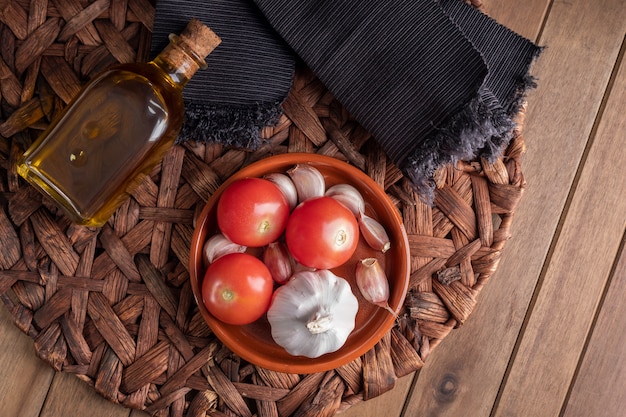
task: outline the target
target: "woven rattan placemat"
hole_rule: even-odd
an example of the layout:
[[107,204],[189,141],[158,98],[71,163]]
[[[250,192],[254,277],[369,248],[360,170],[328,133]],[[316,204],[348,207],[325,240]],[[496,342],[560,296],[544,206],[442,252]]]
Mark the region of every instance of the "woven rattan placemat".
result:
[[[509,234],[511,222],[525,185],[520,163],[525,144],[519,131],[503,158],[492,164],[480,160],[464,162],[438,171],[435,206],[430,207],[420,202],[399,170],[391,163],[367,132],[359,126],[308,69],[299,68],[279,124],[262,132],[266,144],[254,152],[213,145],[189,144],[174,147],[166,158],[102,230],[72,226],[39,193],[18,178],[14,160],[91,75],[112,63],[146,59],[154,9],[147,0],[94,1],[87,6],[75,0],[11,1],[0,12],[2,114],[0,120],[0,203],[0,298],[11,313],[17,326],[33,339],[36,353],[56,370],[73,373],[110,401],[165,416],[200,416],[216,407],[231,414],[246,416],[328,415],[392,389],[396,379],[419,369],[433,349],[447,334],[466,320],[475,306],[477,295],[495,271]],[[315,152],[346,160],[368,173],[387,192],[403,215],[412,254],[411,290],[396,326],[371,351],[344,367],[319,374],[301,375],[283,374],[259,368],[233,355],[214,338],[194,304],[188,277],[188,252],[195,218],[212,192],[228,177],[242,167],[267,156],[287,152]]]

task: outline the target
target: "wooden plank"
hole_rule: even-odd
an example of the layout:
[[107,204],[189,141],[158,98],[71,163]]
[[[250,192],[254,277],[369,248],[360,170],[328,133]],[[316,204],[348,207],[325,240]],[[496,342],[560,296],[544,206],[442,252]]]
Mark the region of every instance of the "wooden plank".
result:
[[[540,272],[547,252],[546,248],[557,225],[558,214],[565,203],[569,186],[556,188],[571,181],[582,150],[581,146],[565,149],[562,144],[584,144],[591,127],[590,120],[594,113],[594,106],[588,103],[582,105],[576,99],[582,97],[598,105],[597,93],[601,93],[607,69],[611,64],[612,44],[598,54],[593,50],[615,26],[615,20],[609,19],[612,29],[602,30],[598,42],[587,42],[590,36],[598,36],[595,26],[574,26],[571,16],[565,28],[564,39],[581,30],[587,31],[588,35],[572,36],[574,49],[589,48],[588,55],[581,57],[581,61],[590,57],[593,61],[584,65],[587,70],[600,63],[601,68],[583,76],[583,80],[565,78],[558,88],[549,88],[554,100],[543,97],[542,114],[534,110],[536,101],[532,96],[526,135],[529,140],[529,163],[532,169],[525,169],[529,182],[529,191],[523,200],[516,221],[514,240],[507,246],[499,271],[480,296],[477,310],[464,327],[453,332],[435,351],[426,364],[435,376],[427,386],[438,390],[418,392],[425,397],[433,393],[442,415],[489,415],[493,396],[506,367],[501,364],[508,359]],[[49,400],[50,406],[41,414],[47,417],[69,415],[118,415],[109,411],[99,412],[112,404],[99,402],[100,397],[91,390],[71,398],[65,391],[74,389],[75,378],[66,386],[55,383]],[[401,409],[401,401],[394,395],[400,389],[398,385],[393,392],[354,407],[355,415],[387,415]],[[548,75],[547,68],[556,71],[557,67],[571,65],[571,60],[559,61],[556,53],[540,77],[541,96],[545,86],[558,79]],[[30,407],[30,398],[24,398],[24,393],[30,391],[21,389],[21,398],[12,391],[0,393],[0,404],[5,405],[7,399],[20,398],[19,406]],[[553,120],[555,127],[546,122],[563,108],[560,102],[575,108],[571,117]],[[538,1],[516,2],[507,0],[500,3],[501,7],[510,10],[524,9]],[[407,414],[428,415],[429,408],[421,408],[419,400],[409,404]],[[619,14],[622,3],[614,1],[608,5],[590,4],[596,8],[612,8],[612,13]],[[0,368],[0,380],[5,391],[6,383],[24,370],[19,368],[6,377]],[[539,190],[543,185],[542,179],[551,180],[556,172],[557,185],[552,184],[545,190]],[[539,152],[548,150],[557,156],[559,166],[551,167],[552,158]],[[569,4],[581,13],[581,24],[585,24],[587,9],[582,9],[576,4]],[[4,359],[14,361],[18,354],[0,352],[0,361]],[[13,414],[9,408],[7,415],[39,415],[19,409]],[[565,42],[561,44],[550,44],[550,50],[568,48]],[[582,82],[591,80],[595,86],[577,89]],[[580,75],[562,70],[556,75]],[[485,0],[491,13],[496,10],[488,5],[498,2]],[[140,412],[131,412],[132,417],[148,416]],[[549,135],[541,131],[545,126],[552,127]],[[526,21],[523,14],[517,16],[517,23]],[[543,142],[556,141],[556,146],[550,147]],[[557,172],[563,165],[563,160],[567,161],[564,172]],[[2,341],[13,344],[13,339],[2,337]],[[564,129],[564,134],[552,135],[558,129]],[[462,404],[476,408],[457,407],[463,397]],[[41,381],[33,381],[33,385],[40,389]],[[598,238],[598,234],[592,234],[587,241]],[[556,2],[555,10],[566,6]],[[447,401],[457,404],[451,407],[446,406]],[[591,100],[584,94],[594,93]],[[13,328],[9,318],[7,328]],[[420,381],[427,373],[421,372]],[[33,356],[33,362],[41,362]],[[487,400],[479,398],[486,394]]]
[[129,409],[109,401],[95,392],[93,388],[72,374],[66,373],[57,373],[52,384],[44,406],[41,411],[40,417],[80,416],[101,417],[127,417],[131,414]]
[[626,376],[626,356],[624,352],[626,344],[626,291],[626,250],[622,247],[621,256],[613,273],[610,284],[599,315],[570,395],[569,400],[565,406],[563,417],[581,417],[605,415],[610,416],[617,416],[623,414],[626,407],[626,392],[623,388]]
[[497,21],[502,23],[512,30],[529,39],[537,39],[541,27],[533,23],[544,21],[546,15],[548,11],[550,2],[542,0],[528,0],[520,2],[485,0],[483,2],[485,6],[487,14],[497,19]]
[[[626,122],[622,107],[626,99],[626,60],[624,60],[615,78],[599,125],[578,182],[558,240],[535,302],[509,373],[509,380],[504,386],[495,417],[517,414],[537,416],[558,416],[573,377],[591,325],[621,242],[626,222],[626,200],[623,195],[626,190],[626,149],[623,142],[623,133],[626,129]],[[623,395],[624,386],[604,387],[617,396]],[[626,32],[626,24],[623,20],[618,34],[622,40]],[[593,244],[585,244],[591,240]]]
[[347,410],[340,413],[340,417],[381,417],[379,416],[391,417],[400,416],[402,411],[405,399],[410,389],[414,374],[410,374],[402,378],[399,378],[396,382],[393,390],[367,401],[362,401],[350,406]]
[[54,372],[51,367],[35,356],[32,339],[23,333],[13,324],[13,319],[3,304],[0,308],[0,381],[2,381],[2,388],[0,392],[0,404],[2,408],[1,415],[12,416],[37,417],[46,397]]
[[[436,415],[445,416],[465,415],[471,409],[473,416],[489,416],[496,400],[512,354],[516,351],[516,342],[539,279],[572,184],[582,157],[622,42],[626,10],[620,0],[605,1],[602,6],[582,0],[554,3],[538,44],[548,45],[533,71],[539,82],[539,88],[531,93],[524,132],[528,148],[524,166],[528,188],[518,208],[512,230],[513,237],[506,247],[498,271],[479,296],[476,309],[463,327],[452,332],[426,361],[408,401],[406,416]],[[528,4],[512,0],[501,1],[501,8],[544,7],[550,2]],[[511,404],[510,415],[543,415],[518,411],[519,403]],[[539,33],[540,21],[525,21],[529,25],[535,25],[526,33]],[[499,16],[492,14],[495,19],[506,25],[512,24]],[[484,1],[489,12],[496,0]],[[538,382],[529,372],[528,381]],[[529,356],[534,348],[526,345]],[[525,401],[535,397],[525,394]],[[588,224],[586,219],[578,219],[581,223]],[[510,384],[520,382],[509,378]]]

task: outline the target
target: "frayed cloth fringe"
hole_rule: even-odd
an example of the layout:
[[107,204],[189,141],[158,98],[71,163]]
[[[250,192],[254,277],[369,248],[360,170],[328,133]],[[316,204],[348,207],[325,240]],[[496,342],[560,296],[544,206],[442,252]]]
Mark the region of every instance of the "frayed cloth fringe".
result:
[[194,103],[186,103],[185,120],[176,143],[181,143],[191,140],[206,143],[217,143],[229,146],[254,150],[262,144],[261,131],[266,126],[275,125],[282,114],[281,101],[270,103],[265,103],[249,106],[218,106]]

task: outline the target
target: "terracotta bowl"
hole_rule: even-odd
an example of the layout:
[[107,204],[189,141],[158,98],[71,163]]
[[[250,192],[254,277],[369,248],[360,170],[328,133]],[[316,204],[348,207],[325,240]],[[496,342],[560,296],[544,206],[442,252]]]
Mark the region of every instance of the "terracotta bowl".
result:
[[[372,348],[394,324],[395,319],[388,311],[368,303],[361,295],[354,281],[354,272],[357,261],[366,257],[377,257],[385,269],[390,285],[389,305],[395,312],[399,311],[404,301],[408,286],[410,271],[410,253],[406,234],[400,213],[380,186],[360,170],[342,161],[329,157],[313,154],[289,153],[264,159],[244,168],[231,177],[211,196],[198,219],[191,243],[190,264],[190,276],[193,292],[202,315],[220,341],[243,359],[258,366],[281,372],[302,374],[320,372],[336,368],[352,361]],[[269,324],[265,316],[252,324],[241,326],[228,325],[214,318],[202,303],[201,289],[205,268],[202,261],[202,249],[206,240],[217,232],[216,211],[217,202],[223,190],[233,181],[248,177],[259,177],[272,172],[284,172],[297,164],[310,164],[319,169],[325,178],[327,187],[339,183],[349,183],[361,192],[366,203],[366,214],[376,219],[386,228],[392,243],[391,249],[383,254],[373,250],[361,239],[355,253],[349,262],[331,271],[347,280],[359,302],[359,310],[357,314],[355,328],[343,346],[335,352],[326,354],[314,359],[290,355],[272,340]]]

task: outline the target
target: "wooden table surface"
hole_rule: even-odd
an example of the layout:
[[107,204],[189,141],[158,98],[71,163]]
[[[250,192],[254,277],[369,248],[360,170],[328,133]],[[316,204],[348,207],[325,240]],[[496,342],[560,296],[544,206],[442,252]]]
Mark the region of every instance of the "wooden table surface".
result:
[[[488,12],[497,20],[547,48],[533,70],[540,87],[530,95],[524,134],[528,149],[523,165],[528,187],[516,215],[512,238],[506,247],[499,269],[479,296],[477,307],[463,327],[452,332],[429,358],[421,372],[400,379],[393,391],[344,411],[343,416],[534,416],[593,417],[623,415],[626,399],[626,256],[624,248],[626,219],[626,42],[626,6],[623,0],[525,0],[484,0]],[[1,308],[0,319],[0,414],[9,417],[70,417],[74,416],[141,417],[148,415],[107,402],[75,376],[56,373],[35,355],[32,340],[15,328],[7,311]]]

